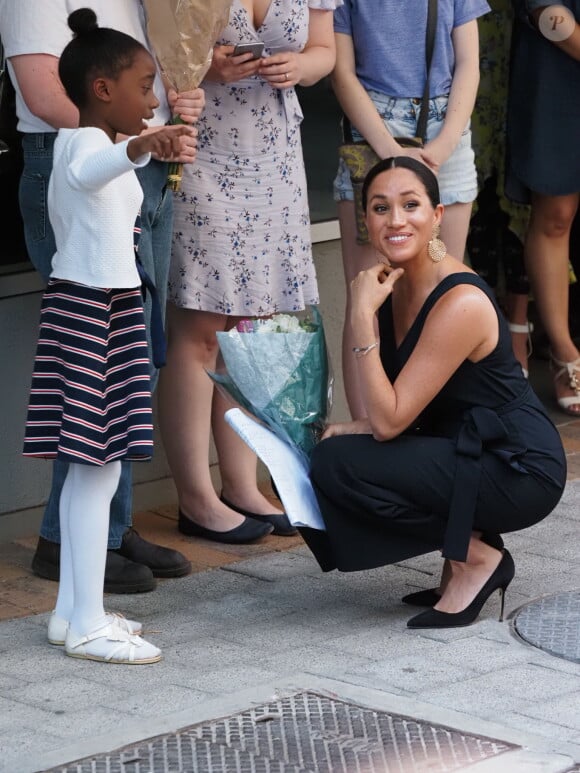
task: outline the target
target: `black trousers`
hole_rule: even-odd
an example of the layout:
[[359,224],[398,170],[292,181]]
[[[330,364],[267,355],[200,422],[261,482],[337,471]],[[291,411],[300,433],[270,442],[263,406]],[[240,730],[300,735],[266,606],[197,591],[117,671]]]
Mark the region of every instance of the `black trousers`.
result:
[[[325,572],[337,568],[344,572],[373,568],[442,548],[455,480],[457,458],[454,439],[404,434],[388,442],[377,442],[369,435],[345,435],[324,440],[314,450],[311,462],[311,477],[327,531],[301,530],[304,538]],[[562,489],[546,479],[514,470],[495,455],[484,450],[481,460],[481,475],[473,526],[474,530],[500,533],[523,529],[536,523],[550,513],[560,499]]]

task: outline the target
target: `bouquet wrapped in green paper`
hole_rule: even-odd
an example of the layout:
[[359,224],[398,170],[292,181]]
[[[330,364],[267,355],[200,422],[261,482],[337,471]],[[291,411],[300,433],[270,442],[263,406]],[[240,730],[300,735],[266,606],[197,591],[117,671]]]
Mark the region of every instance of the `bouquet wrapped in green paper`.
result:
[[[233,0],[143,0],[147,16],[148,36],[164,76],[177,92],[193,90],[199,86],[211,65],[213,48],[223,30],[227,25]],[[181,164],[170,164],[168,186],[173,190],[179,190],[181,179]],[[176,115],[173,122],[180,123],[180,118]]]
[[268,319],[242,320],[233,330],[216,333],[226,372],[209,374],[216,384],[243,408],[270,428],[278,437],[296,447],[304,459],[308,459],[322,432],[331,408],[333,382],[322,321],[317,309],[313,306],[308,315],[299,316],[279,314]]

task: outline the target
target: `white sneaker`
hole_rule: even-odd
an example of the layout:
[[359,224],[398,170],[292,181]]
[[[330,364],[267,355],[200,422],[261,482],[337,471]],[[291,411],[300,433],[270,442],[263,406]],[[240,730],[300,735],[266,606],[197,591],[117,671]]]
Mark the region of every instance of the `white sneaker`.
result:
[[129,633],[119,622],[118,618],[114,618],[111,622],[85,636],[78,636],[69,628],[66,635],[65,644],[65,651],[68,656],[102,662],[121,664],[147,664],[161,661],[161,650],[140,637]]
[[[67,631],[69,626],[69,621],[56,615],[55,610],[51,614],[48,625],[48,640],[50,644],[58,646],[64,645]],[[125,618],[122,614],[113,612],[106,615],[109,622],[114,618],[118,620],[120,625],[129,633],[133,635],[141,635],[143,628],[141,623]]]

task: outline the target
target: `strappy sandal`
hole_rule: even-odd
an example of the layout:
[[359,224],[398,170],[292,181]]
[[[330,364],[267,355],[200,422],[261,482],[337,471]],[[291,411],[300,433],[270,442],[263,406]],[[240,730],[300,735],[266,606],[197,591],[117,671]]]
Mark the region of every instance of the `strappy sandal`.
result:
[[[528,321],[524,324],[508,323],[508,326],[511,333],[522,334],[527,334],[527,359],[531,357],[533,350],[531,337],[534,327],[532,323]],[[521,366],[525,378],[529,378],[529,370]]]
[[[50,617],[48,627],[48,640],[50,644],[57,646],[63,646],[65,643],[66,635],[69,625],[69,621],[56,615],[54,610]],[[126,618],[120,613],[112,612],[107,615],[108,619],[117,618],[119,625],[132,635],[141,635],[143,628],[141,623]]]
[[140,637],[132,634],[120,625],[117,618],[113,618],[111,622],[85,636],[76,636],[69,626],[65,641],[65,651],[68,656],[78,658],[108,663],[134,665],[155,663],[162,659],[161,650]]
[[575,417],[580,418],[580,410],[573,410],[573,406],[580,406],[580,357],[573,361],[569,362],[562,362],[551,355],[550,360],[551,368],[555,371],[554,378],[555,383],[564,376],[567,377],[567,388],[575,392],[575,396],[563,397],[556,397],[558,405],[562,411],[568,415]]

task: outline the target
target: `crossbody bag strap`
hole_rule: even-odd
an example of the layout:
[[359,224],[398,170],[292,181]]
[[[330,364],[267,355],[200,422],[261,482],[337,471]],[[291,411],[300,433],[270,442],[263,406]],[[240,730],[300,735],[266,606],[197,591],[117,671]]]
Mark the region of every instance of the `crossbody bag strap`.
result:
[[427,77],[425,80],[425,87],[421,101],[421,109],[417,123],[417,137],[420,137],[424,143],[427,138],[427,121],[429,117],[429,82],[431,79],[431,65],[433,61],[433,50],[435,46],[435,36],[437,33],[437,0],[429,0],[429,5],[427,9],[427,30],[425,34],[425,60],[427,64]]
[[417,126],[417,136],[424,141],[426,140],[426,134],[429,110],[430,86],[430,76],[437,25],[437,17],[438,11],[437,0],[428,0],[428,13],[427,17],[425,55],[426,61],[426,79]]
[[[429,109],[430,85],[430,76],[437,25],[438,5],[438,0],[428,0],[428,10],[426,30],[426,43],[425,47],[426,55],[426,79],[417,126],[417,131],[416,136],[425,141]],[[342,127],[344,142],[349,143],[353,143],[351,124],[347,116],[343,112],[342,121]]]

